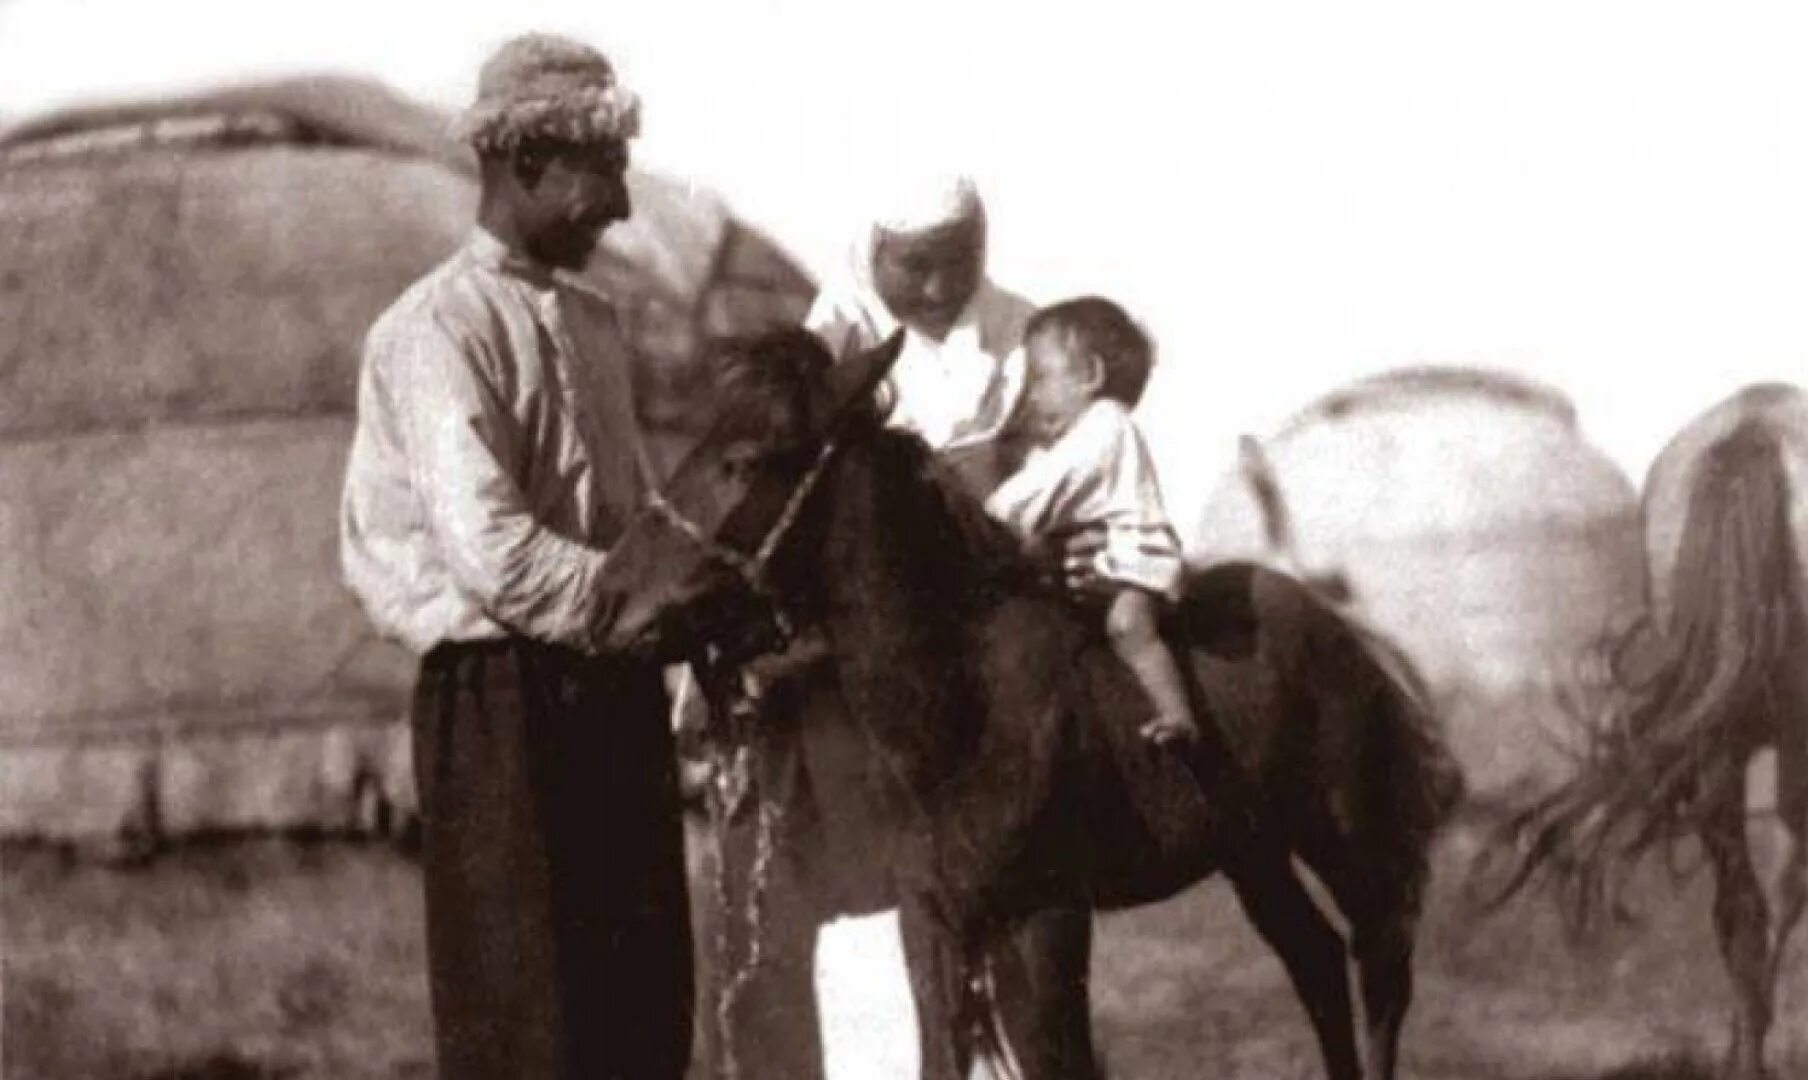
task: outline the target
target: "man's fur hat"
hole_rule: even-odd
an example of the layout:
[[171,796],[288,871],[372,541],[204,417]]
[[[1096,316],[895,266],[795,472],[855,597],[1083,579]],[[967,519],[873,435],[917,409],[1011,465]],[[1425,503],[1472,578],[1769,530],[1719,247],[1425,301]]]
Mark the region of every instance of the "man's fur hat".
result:
[[455,121],[454,134],[482,154],[507,153],[527,140],[552,139],[581,145],[612,140],[625,141],[639,134],[640,104],[636,95],[618,82],[613,66],[601,52],[580,42],[552,34],[528,34],[507,42],[484,64],[479,75],[476,101]]

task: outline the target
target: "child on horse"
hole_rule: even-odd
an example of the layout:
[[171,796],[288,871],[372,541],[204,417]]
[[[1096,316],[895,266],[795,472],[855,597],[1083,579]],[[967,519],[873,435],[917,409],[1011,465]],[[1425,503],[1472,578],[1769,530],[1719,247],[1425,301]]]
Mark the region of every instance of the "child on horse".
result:
[[1159,745],[1190,741],[1199,735],[1182,672],[1158,630],[1162,606],[1178,598],[1183,568],[1179,539],[1167,516],[1151,454],[1130,414],[1147,384],[1153,351],[1148,337],[1119,305],[1103,298],[1083,297],[1044,308],[1031,317],[1025,329],[1026,386],[1019,423],[1038,447],[986,500],[986,509],[1038,550],[1063,534],[1088,525],[1103,525],[1104,543],[1093,568],[1110,590],[1105,622],[1109,641],[1143,686],[1155,711],[1141,735]]

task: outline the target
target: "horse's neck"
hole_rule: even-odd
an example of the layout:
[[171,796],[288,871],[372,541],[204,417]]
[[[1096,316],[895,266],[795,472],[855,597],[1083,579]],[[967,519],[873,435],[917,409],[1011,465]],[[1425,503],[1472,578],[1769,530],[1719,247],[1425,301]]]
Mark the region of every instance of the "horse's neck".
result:
[[886,460],[857,459],[838,471],[822,566],[826,632],[835,653],[843,690],[856,714],[901,767],[910,783],[925,787],[950,770],[976,730],[969,629],[993,597],[952,513],[922,477],[885,473]]

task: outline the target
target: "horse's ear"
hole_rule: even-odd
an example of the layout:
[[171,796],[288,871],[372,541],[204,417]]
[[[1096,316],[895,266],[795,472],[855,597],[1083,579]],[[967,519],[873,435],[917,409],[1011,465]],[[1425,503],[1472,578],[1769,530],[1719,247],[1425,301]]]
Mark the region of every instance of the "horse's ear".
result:
[[901,354],[905,338],[904,332],[901,328],[875,347],[849,356],[833,366],[826,377],[824,388],[826,426],[836,424],[853,409],[866,407]]

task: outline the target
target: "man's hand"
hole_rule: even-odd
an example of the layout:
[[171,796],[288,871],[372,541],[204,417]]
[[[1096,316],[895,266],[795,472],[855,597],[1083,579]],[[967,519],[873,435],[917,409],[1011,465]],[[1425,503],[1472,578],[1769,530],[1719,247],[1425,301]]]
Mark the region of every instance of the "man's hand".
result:
[[812,627],[801,632],[781,651],[754,657],[742,665],[742,671],[761,692],[773,683],[825,659],[829,654],[828,642],[822,635],[820,629]]
[[600,655],[611,651],[609,646],[616,643],[611,640],[615,627],[615,619],[622,606],[622,597],[619,592],[611,590],[599,590],[585,632],[588,651]]
[[943,450],[939,455],[939,460],[962,488],[977,498],[982,499],[998,485],[1005,475],[1001,465],[998,446],[992,439]]

